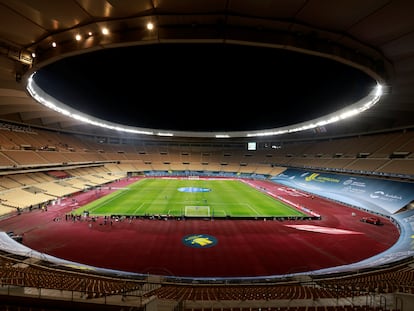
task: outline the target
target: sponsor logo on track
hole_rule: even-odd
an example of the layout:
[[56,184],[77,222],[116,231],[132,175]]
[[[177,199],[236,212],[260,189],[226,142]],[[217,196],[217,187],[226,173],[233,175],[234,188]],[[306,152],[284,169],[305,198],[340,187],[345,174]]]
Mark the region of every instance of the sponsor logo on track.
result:
[[195,248],[207,248],[215,246],[217,243],[217,239],[214,237],[210,235],[202,234],[191,234],[193,235],[188,235],[184,237],[183,237],[182,241],[184,245]]

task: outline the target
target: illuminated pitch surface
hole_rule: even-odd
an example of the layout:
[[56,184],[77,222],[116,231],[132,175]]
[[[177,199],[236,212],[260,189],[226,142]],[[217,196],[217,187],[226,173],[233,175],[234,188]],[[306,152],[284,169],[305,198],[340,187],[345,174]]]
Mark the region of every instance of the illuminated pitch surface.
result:
[[183,179],[155,179],[148,178],[129,185],[99,199],[73,212],[77,214],[83,214],[86,210],[91,215],[115,215],[138,216],[163,215],[178,217],[246,217],[250,218],[261,217],[303,217],[307,215],[300,211],[267,194],[264,188],[253,188],[240,180],[222,179],[218,180],[204,179],[195,180]]

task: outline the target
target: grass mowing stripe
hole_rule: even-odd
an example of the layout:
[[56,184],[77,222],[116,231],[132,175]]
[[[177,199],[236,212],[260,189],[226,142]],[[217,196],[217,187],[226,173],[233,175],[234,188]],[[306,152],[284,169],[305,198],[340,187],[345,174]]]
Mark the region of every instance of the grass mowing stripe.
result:
[[[117,199],[119,197],[120,197],[126,193],[123,192],[130,189],[127,188],[122,188],[113,193],[103,197],[87,205],[89,208],[90,209],[85,209],[85,207],[81,208],[83,211],[87,210],[88,212],[93,214],[96,210],[106,205],[110,202]],[[76,211],[77,211],[81,209],[77,209]]]

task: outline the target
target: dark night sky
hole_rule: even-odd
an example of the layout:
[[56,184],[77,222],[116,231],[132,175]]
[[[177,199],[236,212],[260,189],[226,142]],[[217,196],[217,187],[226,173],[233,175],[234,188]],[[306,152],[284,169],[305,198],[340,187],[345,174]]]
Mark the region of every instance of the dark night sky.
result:
[[159,44],[108,49],[64,59],[42,68],[34,77],[40,87],[67,105],[98,118],[126,125],[166,130],[221,131],[255,130],[279,127],[315,118],[337,110],[368,94],[375,84],[374,80],[357,70],[331,60],[284,50],[225,44]]

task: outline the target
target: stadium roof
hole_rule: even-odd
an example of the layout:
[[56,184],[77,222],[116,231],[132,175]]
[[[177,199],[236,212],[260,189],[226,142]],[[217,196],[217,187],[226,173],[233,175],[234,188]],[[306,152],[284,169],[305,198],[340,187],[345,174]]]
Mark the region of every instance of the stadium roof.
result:
[[[2,0],[0,6],[0,119],[61,130],[88,132],[101,131],[94,126],[84,123],[82,118],[74,119],[43,106],[31,97],[26,89],[26,78],[38,70],[86,53],[102,53],[110,48],[136,47],[144,49],[143,45],[204,44],[215,44],[233,46],[272,48],[283,53],[303,53],[313,58],[312,63],[318,63],[320,58],[356,69],[385,85],[385,93],[377,104],[354,117],[320,127],[324,135],[342,135],[411,127],[414,123],[414,42],[414,21],[410,15],[414,10],[414,3],[410,1],[343,1],[323,2],[314,0],[254,1],[138,1],[128,0],[120,2],[71,0],[50,2],[12,1]],[[156,70],[153,76],[160,78],[153,89],[137,92],[138,97],[153,106],[164,105],[157,98],[170,91],[176,77]],[[223,92],[235,87],[225,77],[239,68],[222,59],[215,59],[209,65],[218,65],[221,69],[219,76]],[[136,69],[137,56],[124,50],[117,57],[130,64],[126,69]],[[219,104],[215,110],[225,107],[231,107],[232,97],[224,96],[218,99]],[[255,117],[244,102],[243,107],[229,110],[237,116],[244,111]],[[158,64],[166,65],[161,56],[150,60],[146,71]],[[264,53],[254,54],[249,51],[246,55],[252,55],[258,64],[269,64],[260,59]],[[305,109],[299,109],[312,119],[320,115]],[[314,73],[314,77],[327,77],[320,64],[320,71]],[[260,107],[269,107],[268,113],[261,117],[272,115],[272,102]],[[191,126],[184,136],[198,136]],[[145,27],[150,22],[154,24],[154,29],[150,30]],[[101,34],[104,27],[109,30],[109,35]],[[170,115],[169,111],[163,108],[159,113]],[[214,115],[203,115],[204,119],[213,119]],[[78,42],[74,39],[77,34],[83,36]],[[176,100],[166,106],[179,105]],[[109,63],[102,63],[103,67],[110,68]],[[302,122],[303,117],[291,122]],[[327,80],[318,83],[326,86]],[[126,81],[124,85],[134,86]],[[245,90],[248,84],[242,84]]]

